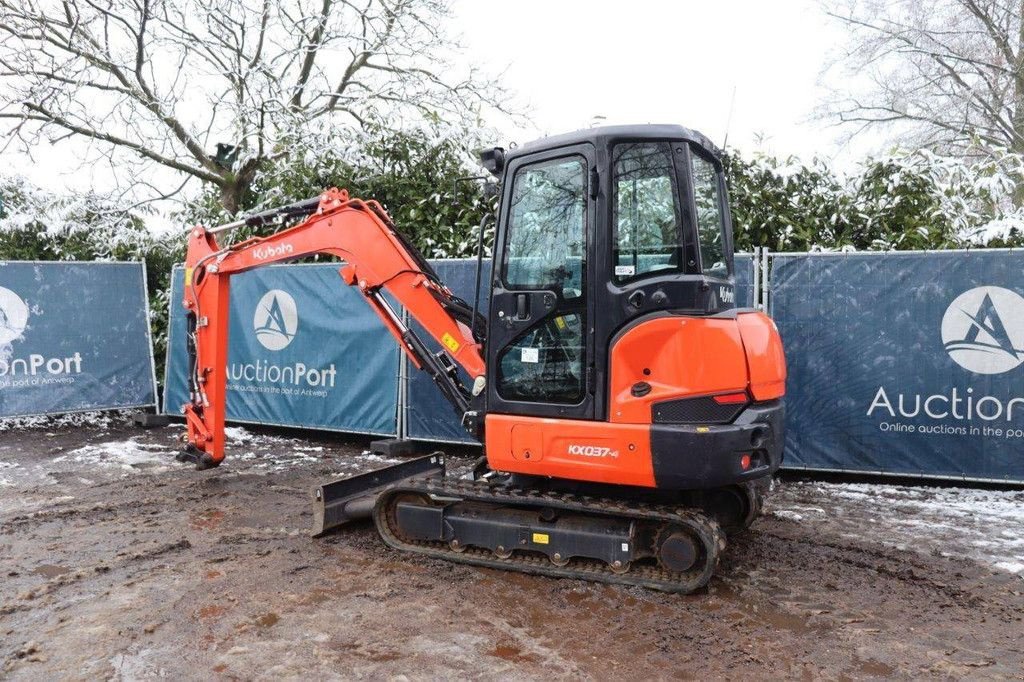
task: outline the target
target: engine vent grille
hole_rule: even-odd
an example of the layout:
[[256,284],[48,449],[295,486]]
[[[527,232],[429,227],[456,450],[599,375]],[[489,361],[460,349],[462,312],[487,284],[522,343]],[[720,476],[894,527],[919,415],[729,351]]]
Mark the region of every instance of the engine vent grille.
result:
[[732,422],[743,410],[746,406],[746,402],[720,404],[711,396],[688,398],[657,403],[652,406],[652,423],[669,424],[723,424]]

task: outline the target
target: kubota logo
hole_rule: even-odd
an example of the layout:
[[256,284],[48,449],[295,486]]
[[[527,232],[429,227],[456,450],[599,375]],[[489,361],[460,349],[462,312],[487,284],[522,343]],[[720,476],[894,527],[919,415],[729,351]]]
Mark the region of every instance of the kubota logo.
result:
[[947,309],[942,321],[941,332],[944,345],[951,358],[958,364],[969,371],[980,374],[1000,374],[1014,369],[1024,363],[1024,298],[1012,291],[1000,287],[984,286],[969,290],[956,298]]
[[4,287],[0,287],[0,345],[6,345],[19,338],[25,330],[29,314],[29,309],[22,299],[12,291]]
[[297,308],[294,300],[287,292],[275,289],[267,292],[257,304],[254,316],[253,325],[256,336],[260,343],[266,348],[273,351],[280,350],[289,345],[297,331],[298,321]]
[[253,257],[258,260],[266,260],[271,258],[275,258],[291,254],[294,250],[292,245],[288,243],[284,243],[277,246],[265,246],[257,247],[253,252]]
[[605,457],[618,458],[618,451],[607,447],[573,444],[568,445],[568,454],[573,455],[591,457]]

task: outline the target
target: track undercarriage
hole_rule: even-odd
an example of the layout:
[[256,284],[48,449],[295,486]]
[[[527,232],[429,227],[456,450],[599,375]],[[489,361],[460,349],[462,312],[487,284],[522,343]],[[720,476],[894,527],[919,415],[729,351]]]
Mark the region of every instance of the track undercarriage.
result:
[[466,564],[552,576],[640,586],[670,592],[689,593],[708,585],[726,545],[725,525],[730,532],[748,526],[760,511],[760,493],[752,486],[668,500],[606,495],[607,489],[560,489],[555,481],[536,485],[493,473],[473,480],[445,477],[443,456],[437,454],[322,486],[314,491],[316,535],[351,519],[372,517],[383,540],[395,549]]

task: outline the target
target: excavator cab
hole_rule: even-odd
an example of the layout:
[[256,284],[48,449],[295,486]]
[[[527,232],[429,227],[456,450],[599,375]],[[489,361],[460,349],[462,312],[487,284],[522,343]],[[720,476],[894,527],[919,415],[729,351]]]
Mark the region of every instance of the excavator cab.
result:
[[617,332],[636,318],[668,310],[707,317],[734,308],[732,234],[721,164],[711,143],[700,134],[678,126],[627,126],[593,129],[545,139],[508,152],[494,150],[482,156],[502,161],[491,166],[501,175],[503,190],[495,250],[487,356],[490,369],[487,411],[577,419],[608,419],[611,341]]
[[[472,564],[688,592],[707,584],[725,545],[725,531],[746,528],[760,512],[760,488],[781,464],[786,368],[777,328],[764,313],[735,307],[732,229],[720,154],[705,136],[683,127],[646,125],[596,128],[543,139],[511,150],[495,148],[481,154],[483,165],[501,181],[487,318],[448,289],[380,205],[332,188],[318,197],[211,229],[196,226],[189,237],[184,304],[189,313],[191,402],[184,407],[190,445],[181,458],[208,469],[222,462],[229,276],[239,272],[316,253],[338,256],[342,283],[357,287],[416,367],[428,373],[470,432],[484,443],[486,459],[470,480],[447,478],[440,453],[356,477],[326,483],[313,490],[315,534],[357,518],[372,516],[383,539],[394,548]],[[302,222],[272,235],[221,247],[215,235],[239,226],[298,217]],[[436,344],[433,350],[391,303],[396,300]]]
[[785,370],[781,347],[771,321],[760,313],[736,309],[731,221],[720,154],[705,136],[680,126],[601,127],[544,139],[510,151],[491,149],[482,155],[486,167],[501,178],[502,196],[495,247],[487,346],[486,445],[493,467],[526,475],[677,490],[727,486],[764,477],[776,469],[781,459],[781,423]]

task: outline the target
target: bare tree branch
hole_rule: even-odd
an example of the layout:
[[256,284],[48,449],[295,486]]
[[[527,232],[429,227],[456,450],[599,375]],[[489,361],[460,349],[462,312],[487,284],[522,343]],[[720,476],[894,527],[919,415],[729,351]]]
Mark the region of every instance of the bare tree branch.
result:
[[980,152],[997,148],[1024,151],[1024,2],[1002,3],[991,0],[907,0],[897,3],[880,0],[823,0],[828,14],[851,30],[849,49],[831,66],[848,73],[843,92],[834,92],[824,114],[855,125],[855,132],[871,127],[888,126],[905,141],[917,141],[945,149],[967,151],[981,147]]
[[[227,209],[232,212],[262,165],[285,160],[298,141],[319,136],[323,126],[357,125],[376,119],[417,121],[441,115],[455,125],[475,125],[481,109],[506,112],[507,94],[492,81],[457,63],[458,43],[442,31],[449,13],[448,0],[0,0],[0,138],[27,151],[39,141],[83,140],[91,153],[102,155],[126,186],[153,192],[161,173],[183,174],[217,186]],[[218,142],[236,149],[233,163],[217,155]],[[173,178],[165,184],[179,186],[182,178]]]

